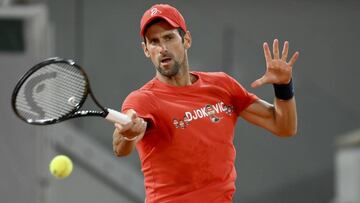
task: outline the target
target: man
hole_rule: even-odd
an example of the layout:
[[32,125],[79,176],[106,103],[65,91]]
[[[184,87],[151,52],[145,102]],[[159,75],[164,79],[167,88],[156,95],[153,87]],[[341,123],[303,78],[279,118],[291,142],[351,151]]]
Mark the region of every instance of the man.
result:
[[194,202],[198,203],[219,202],[232,202],[232,197],[235,190],[236,171],[234,166],[235,154],[233,139],[236,122],[238,117],[264,128],[276,135],[283,136],[290,136],[295,134],[297,129],[297,120],[295,100],[292,85],[292,67],[299,56],[297,51],[287,63],[288,45],[286,41],[280,57],[278,40],[273,41],[273,59],[267,42],[263,46],[267,67],[266,72],[262,77],[252,83],[252,87],[258,87],[267,84],[274,84],[275,94],[274,104],[270,104],[245,90],[235,79],[222,72],[210,73],[190,71],[189,67],[187,51],[191,46],[192,39],[184,19],[176,8],[163,4],[158,4],[153,6],[144,13],[140,25],[140,34],[144,40],[142,47],[146,57],[150,58],[156,69],[156,76],[142,87],[129,95],[124,102],[122,109],[133,121],[127,125],[116,123],[113,138],[114,153],[118,156],[124,156],[130,154],[136,146],[140,158],[145,180],[146,202]]

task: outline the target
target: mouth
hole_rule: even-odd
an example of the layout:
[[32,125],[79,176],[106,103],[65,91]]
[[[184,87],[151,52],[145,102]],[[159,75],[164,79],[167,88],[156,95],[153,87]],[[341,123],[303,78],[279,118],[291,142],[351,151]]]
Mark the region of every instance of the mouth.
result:
[[160,60],[160,65],[167,66],[165,65],[169,65],[172,60],[172,58],[170,57],[165,57]]

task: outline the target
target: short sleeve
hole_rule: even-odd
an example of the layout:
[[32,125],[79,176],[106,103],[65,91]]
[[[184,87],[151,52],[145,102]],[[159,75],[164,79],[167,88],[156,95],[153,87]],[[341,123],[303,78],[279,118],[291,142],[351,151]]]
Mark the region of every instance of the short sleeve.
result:
[[138,116],[144,119],[149,122],[149,120],[152,125],[156,126],[156,121],[154,117],[155,108],[156,108],[154,104],[151,101],[151,99],[148,94],[147,94],[143,91],[138,90],[129,94],[124,101],[122,105],[122,112],[125,112],[131,109],[135,110]]
[[234,105],[235,110],[237,114],[239,114],[251,104],[259,98],[254,94],[249,92],[238,82],[232,77],[224,73],[224,74],[227,79],[227,81],[230,93],[232,96],[232,102]]

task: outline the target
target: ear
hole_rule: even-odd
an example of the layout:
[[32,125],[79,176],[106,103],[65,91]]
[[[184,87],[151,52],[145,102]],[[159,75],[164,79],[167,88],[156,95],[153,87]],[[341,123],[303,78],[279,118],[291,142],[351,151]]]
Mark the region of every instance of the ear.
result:
[[150,56],[150,54],[146,46],[145,42],[141,42],[143,43],[141,44],[145,55],[148,59]]
[[184,36],[184,45],[185,49],[189,49],[191,46],[192,40],[191,35],[189,31],[186,31],[186,34]]

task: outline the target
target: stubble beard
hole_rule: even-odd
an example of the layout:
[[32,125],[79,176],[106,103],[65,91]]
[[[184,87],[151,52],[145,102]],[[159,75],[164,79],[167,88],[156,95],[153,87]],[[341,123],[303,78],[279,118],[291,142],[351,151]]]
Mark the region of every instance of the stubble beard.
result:
[[175,61],[173,66],[169,68],[162,68],[159,66],[156,67],[157,71],[162,75],[166,77],[172,77],[177,75],[180,69],[180,67],[181,67],[179,62],[177,61]]

